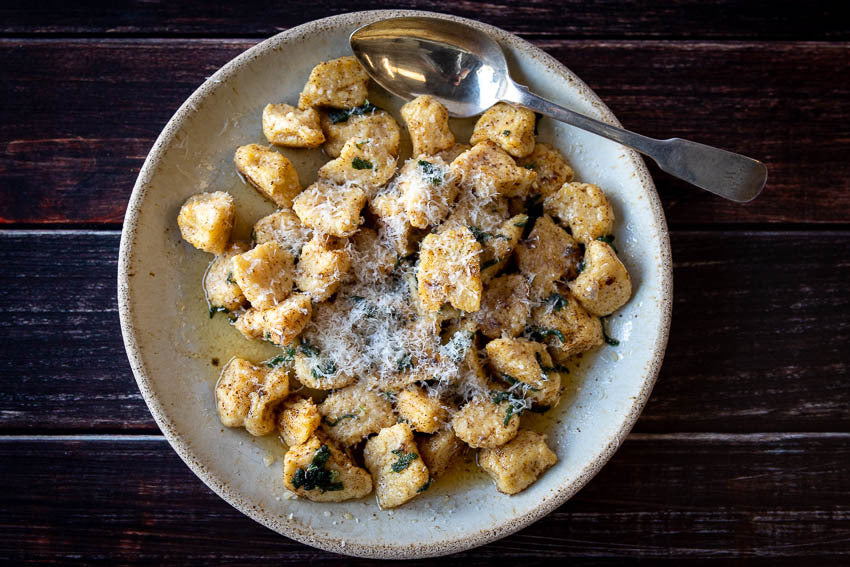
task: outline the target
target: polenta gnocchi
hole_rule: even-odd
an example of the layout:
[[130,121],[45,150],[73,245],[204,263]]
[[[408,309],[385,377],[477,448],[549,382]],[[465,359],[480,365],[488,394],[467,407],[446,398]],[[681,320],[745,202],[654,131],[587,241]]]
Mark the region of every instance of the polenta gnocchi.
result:
[[[338,502],[375,493],[381,508],[398,507],[428,491],[463,456],[477,452],[476,464],[491,477],[498,491],[510,496],[528,488],[562,457],[528,413],[549,411],[560,402],[569,365],[577,355],[615,342],[605,334],[602,320],[628,302],[632,292],[630,276],[612,243],[615,217],[611,203],[601,187],[579,181],[562,150],[534,138],[535,116],[530,110],[499,103],[478,119],[468,145],[458,138],[445,107],[430,96],[417,97],[395,112],[369,102],[369,78],[353,56],[317,64],[297,101],[271,101],[262,111],[262,132],[235,150],[235,167],[244,180],[279,208],[248,220],[251,237],[241,233],[235,198],[223,190],[194,194],[182,206],[177,219],[182,237],[195,248],[214,255],[202,281],[211,325],[233,325],[238,340],[265,341],[280,353],[265,361],[234,357],[225,365],[213,394],[221,423],[255,436],[278,434],[284,454],[281,484],[297,496],[319,502]],[[326,162],[316,171],[297,171],[298,152],[322,152]],[[304,188],[298,179],[316,180]]]

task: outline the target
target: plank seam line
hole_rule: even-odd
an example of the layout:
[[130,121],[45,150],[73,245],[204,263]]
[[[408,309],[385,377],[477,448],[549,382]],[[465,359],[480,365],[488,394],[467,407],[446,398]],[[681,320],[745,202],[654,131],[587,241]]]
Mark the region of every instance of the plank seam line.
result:
[[[766,441],[781,441],[785,440],[818,438],[825,439],[850,439],[850,432],[798,432],[776,433],[678,433],[631,433],[625,441],[723,441],[727,442]],[[0,442],[8,442],[12,441],[21,442],[82,441],[120,442],[131,441],[165,441],[165,436],[154,434],[53,434],[33,434],[11,435],[0,435]]]
[[0,237],[29,236],[42,236],[55,235],[78,236],[90,236],[94,235],[103,236],[120,236],[122,231],[119,229],[93,230],[89,229],[0,229]]
[[[846,35],[838,35],[834,37],[814,36],[803,37],[778,35],[774,38],[760,39],[751,36],[727,37],[709,36],[639,35],[608,36],[604,35],[553,34],[542,34],[518,32],[509,32],[525,40],[536,43],[555,42],[641,43],[694,44],[715,45],[719,47],[734,45],[738,47],[755,46],[766,46],[778,44],[795,45],[805,44],[812,47],[830,47],[842,49],[848,49]],[[55,34],[50,32],[29,34],[23,33],[0,33],[0,41],[24,41],[39,42],[92,41],[119,42],[123,41],[156,42],[166,43],[175,41],[196,42],[233,42],[254,41],[256,44],[291,28],[287,28],[260,35],[200,35],[181,35],[133,33],[103,33]]]
[[[760,223],[754,224],[734,224],[719,223],[716,225],[706,224],[690,225],[670,225],[668,228],[671,235],[735,233],[752,233],[759,236],[782,235],[802,235],[806,233],[813,235],[819,235],[834,234],[838,236],[843,236],[850,231],[850,223],[822,224],[816,223],[786,224]],[[122,231],[119,224],[113,224],[102,229],[50,228],[0,228],[0,237],[47,236],[55,235],[62,236],[120,236]]]

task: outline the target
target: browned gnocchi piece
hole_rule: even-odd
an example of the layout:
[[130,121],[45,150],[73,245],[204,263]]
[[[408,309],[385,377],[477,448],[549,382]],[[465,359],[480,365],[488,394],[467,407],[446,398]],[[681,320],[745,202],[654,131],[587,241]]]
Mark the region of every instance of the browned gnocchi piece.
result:
[[538,342],[522,338],[500,338],[490,342],[485,346],[490,365],[495,372],[510,383],[516,398],[527,399],[540,406],[551,407],[557,405],[561,392],[561,373],[554,365],[545,345]]
[[433,155],[440,151],[447,150],[455,144],[455,138],[448,124],[449,114],[445,107],[433,97],[425,95],[417,97],[401,107],[401,114],[410,136],[413,148],[412,155],[417,156]]
[[598,238],[610,235],[613,229],[614,217],[613,209],[603,191],[596,185],[585,183],[565,183],[557,192],[550,195],[544,201],[544,210],[549,214],[560,219],[560,221],[571,228],[572,234],[579,242],[586,244]]
[[540,475],[556,463],[558,459],[546,444],[545,437],[527,429],[521,429],[511,442],[499,447],[481,450],[478,459],[479,466],[487,472],[494,481],[499,491],[508,494],[515,494],[520,492],[536,481]]
[[260,323],[264,339],[279,346],[288,346],[294,343],[311,319],[312,307],[310,298],[307,294],[296,293],[271,308],[260,311]]
[[300,497],[319,502],[339,502],[363,497],[372,492],[372,478],[364,468],[356,466],[350,455],[320,431],[316,431],[308,440],[300,444],[290,447],[284,458],[283,479],[285,487]]
[[325,301],[336,292],[345,276],[351,268],[351,261],[348,251],[341,246],[333,237],[315,237],[303,246],[298,262],[295,277],[295,283],[299,289],[307,294],[315,302]]
[[412,386],[398,393],[395,407],[400,417],[416,431],[423,433],[433,433],[442,427],[447,418],[447,411],[438,399],[430,396],[419,387]]
[[349,237],[358,229],[362,221],[360,212],[367,200],[366,194],[358,187],[339,186],[320,181],[305,189],[293,202],[293,210],[305,226],[329,235],[340,237]]
[[574,176],[574,171],[560,151],[550,145],[542,143],[536,143],[532,153],[517,160],[517,164],[528,169],[535,171],[537,175],[533,188],[536,193],[546,197],[558,191],[564,184],[573,180]]
[[489,109],[480,117],[475,126],[470,142],[473,146],[488,139],[499,146],[513,157],[522,157],[532,153],[535,143],[534,137],[535,115],[531,110],[506,103],[500,102]]
[[519,214],[502,223],[499,228],[491,233],[479,231],[479,241],[483,241],[483,251],[481,257],[481,273],[482,281],[486,283],[502,271],[510,258],[512,253],[519,243],[525,226],[528,220],[528,214]]
[[591,241],[586,248],[584,259],[585,268],[574,281],[570,282],[569,287],[571,292],[586,310],[593,315],[606,317],[624,305],[629,299],[631,295],[631,281],[627,270],[609,244],[598,241]]
[[556,282],[562,279],[571,279],[576,277],[582,258],[580,245],[565,231],[554,223],[550,217],[544,215],[536,220],[534,227],[526,240],[519,244],[516,251],[518,268],[530,281],[530,295],[532,299],[537,300],[544,298],[554,292]]
[[275,429],[274,408],[289,394],[289,377],[284,369],[255,365],[245,359],[234,358],[225,367],[215,389],[218,413],[223,425],[230,427],[244,427],[251,435],[260,436],[270,433]]
[[226,192],[218,191],[211,193],[202,193],[191,196],[181,207],[178,217],[178,225],[183,239],[197,249],[215,254],[223,254],[228,246],[234,221],[235,214],[234,199]]
[[527,320],[531,312],[531,303],[529,299],[529,287],[527,279],[521,274],[501,275],[491,281],[484,290],[480,312],[476,313],[480,331],[486,336],[492,338],[498,338],[503,336],[514,337],[522,333],[525,328]]
[[508,413],[510,406],[510,402],[495,403],[485,396],[479,396],[474,398],[462,407],[452,418],[451,424],[456,436],[472,448],[488,448],[497,447],[510,441],[516,434],[519,427],[519,417]]
[[313,68],[299,98],[298,107],[302,109],[320,106],[327,106],[335,108],[348,108],[360,106],[366,101],[369,77],[354,56],[346,56],[320,63]]
[[307,347],[302,343],[296,350],[294,355],[293,368],[296,377],[301,384],[317,390],[330,390],[343,388],[352,384],[357,381],[357,376],[341,369],[334,358]]
[[451,177],[448,164],[438,157],[430,157],[426,160],[422,157],[408,160],[402,168],[396,181],[401,202],[407,213],[408,222],[414,227],[423,229],[437,224],[445,218],[450,211],[457,195],[457,187],[455,180]]
[[373,194],[388,181],[394,175],[396,167],[396,157],[388,151],[386,146],[371,139],[350,138],[344,145],[338,157],[322,166],[318,172],[319,178],[338,185],[354,184],[365,190],[369,194]]
[[263,195],[282,207],[291,207],[294,198],[302,191],[297,171],[290,160],[273,149],[256,144],[250,144],[238,148],[234,157],[234,161],[238,171],[248,182]]
[[319,411],[322,415],[323,427],[328,435],[344,446],[350,446],[354,445],[371,434],[378,433],[382,428],[393,426],[396,422],[391,403],[379,392],[368,389],[365,383],[360,383],[331,392],[319,406]]
[[252,306],[262,310],[272,307],[286,299],[290,294],[293,283],[294,262],[292,254],[283,248],[275,241],[270,241],[256,247],[249,251],[235,256],[231,260],[233,279],[242,291]]
[[537,175],[534,171],[516,165],[512,157],[491,141],[486,140],[477,144],[467,151],[459,155],[451,164],[453,172],[458,178],[461,186],[473,191],[480,197],[486,197],[499,194],[509,197],[523,197],[527,196],[536,179]]
[[310,397],[296,397],[298,398],[285,400],[278,419],[278,430],[282,439],[287,446],[291,447],[306,442],[321,425],[321,416],[316,405]]
[[256,222],[253,229],[252,237],[257,245],[273,240],[277,241],[281,246],[296,256],[300,254],[301,248],[311,237],[311,229],[303,225],[297,215],[290,210],[284,209],[266,216]]
[[554,360],[559,364],[565,364],[570,357],[592,349],[602,345],[604,340],[601,322],[598,317],[592,316],[583,308],[567,289],[559,287],[558,291],[554,293],[541,304],[533,309],[531,322],[534,327],[556,331],[560,334],[550,332],[544,340],[549,346],[549,350]]
[[204,289],[211,313],[218,311],[232,312],[244,306],[247,301],[241,290],[233,278],[232,269],[232,259],[235,255],[243,253],[248,250],[247,244],[238,242],[232,244],[222,254],[217,256],[210,264],[204,276]]
[[460,453],[463,447],[462,443],[453,432],[450,426],[446,425],[431,435],[425,436],[419,439],[417,444],[419,448],[421,457],[426,465],[432,478],[439,478],[450,466],[455,457]]
[[400,423],[381,430],[378,435],[369,439],[366,443],[363,454],[366,466],[373,476],[378,503],[382,509],[394,508],[408,501],[427,488],[430,478],[428,469],[421,458],[410,427],[404,423]]
[[287,104],[269,104],[263,109],[262,122],[263,131],[268,142],[281,146],[300,148],[315,148],[321,146],[325,140],[318,112],[312,108],[302,110]]
[[377,218],[380,236],[388,242],[392,244],[398,255],[403,257],[411,254],[415,251],[416,241],[415,243],[416,229],[410,224],[407,213],[397,188],[381,192],[370,201],[370,211]]
[[450,302],[453,307],[468,312],[479,311],[482,288],[479,258],[481,246],[468,228],[450,229],[440,235],[430,234],[423,239],[420,250],[420,262],[417,274],[419,299],[428,311],[438,311],[444,302]]
[[368,140],[372,143],[383,145],[390,155],[398,156],[399,150],[401,131],[397,122],[388,112],[374,108],[366,112],[353,114],[349,113],[324,113],[321,118],[321,125],[326,140],[323,149],[328,156],[335,158],[340,155],[346,142],[351,139]]

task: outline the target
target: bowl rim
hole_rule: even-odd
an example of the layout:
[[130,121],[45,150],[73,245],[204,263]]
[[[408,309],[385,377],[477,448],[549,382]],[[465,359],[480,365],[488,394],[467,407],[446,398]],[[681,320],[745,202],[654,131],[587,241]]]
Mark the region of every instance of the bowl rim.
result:
[[139,173],[126,210],[119,248],[117,291],[120,323],[126,352],[139,389],[160,430],[173,449],[200,480],[234,508],[275,532],[305,544],[332,552],[369,558],[408,559],[439,556],[462,551],[486,544],[514,533],[538,520],[560,506],[586,485],[610,459],[630,432],[650,396],[664,358],[672,316],[673,288],[672,262],[668,228],[660,199],[644,162],[637,152],[627,148],[623,149],[629,165],[635,169],[650,205],[655,229],[661,237],[659,262],[661,273],[659,299],[661,311],[659,324],[660,334],[654,348],[642,389],[633,402],[620,428],[597,457],[570,482],[557,488],[552,496],[543,500],[538,506],[521,516],[509,517],[496,526],[451,540],[430,542],[415,546],[395,546],[387,544],[362,544],[316,534],[300,525],[279,521],[264,510],[256,507],[226,483],[222,482],[193,455],[189,441],[183,437],[169,417],[165,405],[157,396],[142,360],[142,350],[137,340],[131,298],[130,270],[138,224],[138,213],[162,154],[162,149],[172,141],[186,119],[212,91],[217,83],[230,77],[245,63],[274,49],[281,44],[329,27],[362,25],[364,21],[409,16],[424,16],[454,21],[477,27],[525,55],[537,58],[547,67],[576,85],[604,122],[617,126],[622,125],[593,90],[563,64],[541,49],[513,34],[491,25],[457,16],[421,10],[369,10],[336,15],[302,24],[270,37],[238,55],[205,80],[178,109],[165,126],[152,146]]

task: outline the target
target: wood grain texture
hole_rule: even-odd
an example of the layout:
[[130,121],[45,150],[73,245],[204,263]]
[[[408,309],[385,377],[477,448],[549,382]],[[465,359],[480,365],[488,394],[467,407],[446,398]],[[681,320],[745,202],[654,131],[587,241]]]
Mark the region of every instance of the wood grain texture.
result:
[[721,0],[709,4],[696,0],[669,2],[599,0],[550,2],[545,0],[530,0],[520,3],[503,0],[486,2],[437,0],[370,0],[353,5],[337,1],[324,0],[294,5],[287,3],[268,4],[261,10],[247,10],[238,4],[201,2],[125,1],[107,3],[90,1],[71,3],[52,0],[35,4],[5,3],[0,10],[0,34],[73,34],[213,36],[241,36],[264,37],[305,22],[354,10],[393,9],[418,9],[449,13],[482,21],[523,35],[573,37],[660,37],[683,38],[841,39],[850,36],[840,1],[796,2],[792,0]]
[[[650,432],[691,431],[850,431],[850,366],[845,349],[850,342],[850,262],[850,232],[740,232],[674,232],[672,236],[675,286],[674,316],[669,345],[658,383],[635,431]],[[7,431],[105,431],[116,430],[155,431],[155,427],[135,385],[121,342],[115,295],[118,234],[77,231],[0,231],[0,313],[0,341],[5,351],[0,363],[0,382],[15,386],[0,389],[0,429]]]
[[[850,434],[704,435],[632,435],[595,479],[572,500],[531,527],[495,543],[444,559],[448,564],[489,565],[498,560],[545,561],[574,558],[608,561],[638,556],[648,559],[685,561],[771,559],[773,564],[792,558],[826,564],[850,559],[850,508],[846,464],[850,458]],[[164,562],[185,565],[272,560],[282,565],[328,565],[339,557],[307,548],[258,525],[217,497],[196,478],[162,438],[94,437],[75,438],[0,438],[0,470],[6,490],[0,491],[0,556],[19,564],[72,561],[144,564]],[[367,565],[370,561],[347,559],[345,563]],[[274,464],[268,474],[278,474],[279,464]]]
[[[670,224],[681,228],[738,223],[850,223],[850,87],[850,74],[837,71],[850,68],[850,45],[843,43],[764,43],[665,41],[544,40],[537,43],[582,76],[602,97],[628,128],[656,137],[684,137],[745,153],[768,163],[770,177],[763,195],[752,203],[741,206],[687,186],[652,167]],[[92,40],[24,40],[0,39],[0,67],[6,70],[0,89],[0,224],[120,224],[137,172],[154,139],[174,111],[198,85],[224,63],[256,42],[252,40],[152,40],[148,39]]]

